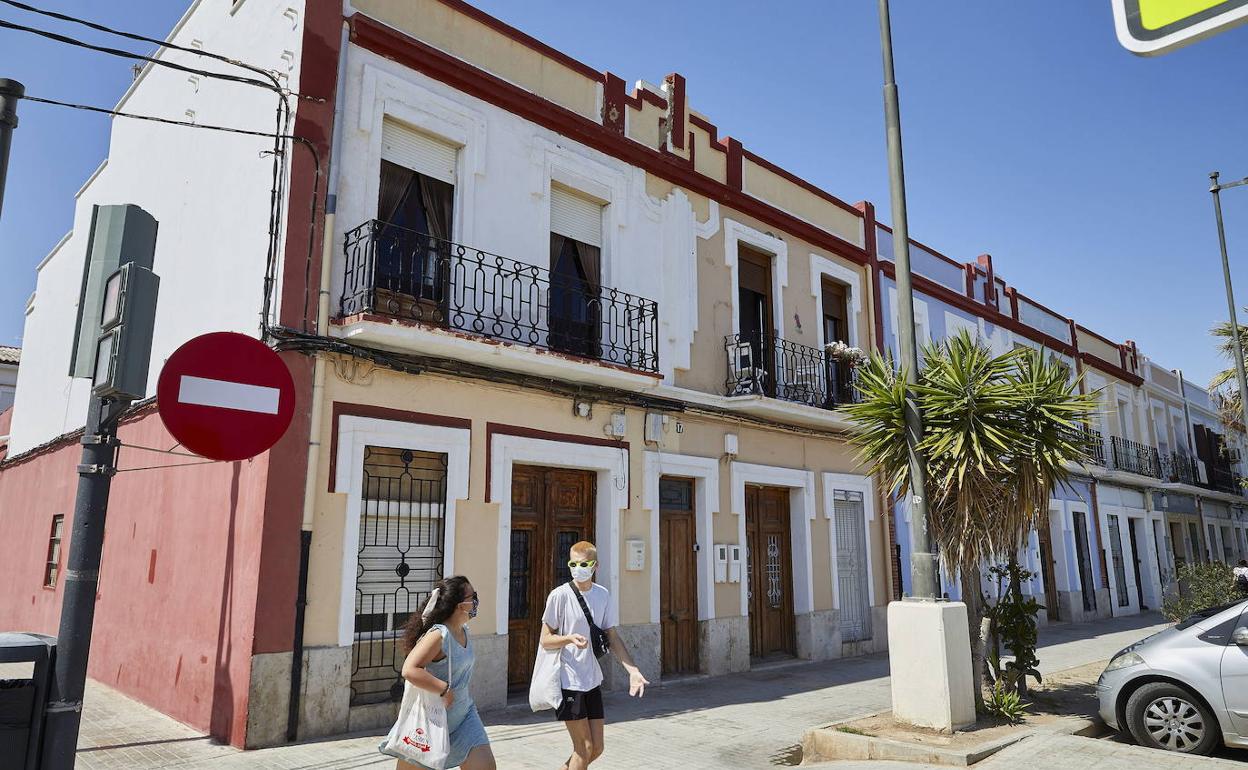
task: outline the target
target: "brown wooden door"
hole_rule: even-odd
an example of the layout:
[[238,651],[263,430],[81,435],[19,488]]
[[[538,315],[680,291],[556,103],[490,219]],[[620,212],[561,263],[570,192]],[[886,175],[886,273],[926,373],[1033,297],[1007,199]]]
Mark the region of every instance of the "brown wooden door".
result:
[[1046,611],[1050,621],[1060,620],[1059,609],[1058,592],[1055,577],[1055,565],[1050,526],[1048,517],[1046,514],[1037,530],[1044,587]]
[[746,486],[747,567],[749,595],[751,657],[764,658],[779,655],[793,655],[795,651],[794,614],[792,591],[792,569],[789,506],[789,490],[780,488]]
[[698,620],[696,558],[696,533],[693,500],[693,484],[692,480],[663,477],[660,481],[660,602],[662,671],[664,675],[695,673],[698,669]]
[[569,548],[580,540],[594,540],[594,508],[596,475],[591,471],[518,466],[513,467],[510,559],[509,563],[508,690],[522,690],[528,688],[541,631],[541,619],[547,596],[554,587],[570,579],[567,563]]

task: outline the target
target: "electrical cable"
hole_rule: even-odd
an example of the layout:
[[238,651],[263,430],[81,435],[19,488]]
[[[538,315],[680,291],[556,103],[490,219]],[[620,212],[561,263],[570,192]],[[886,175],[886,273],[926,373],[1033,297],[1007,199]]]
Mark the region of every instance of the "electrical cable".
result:
[[186,121],[134,114],[106,108],[45,98],[24,94],[18,98],[40,103],[120,117],[202,129],[268,138],[288,139],[308,143],[301,137],[290,135],[277,135],[270,131],[260,131]]

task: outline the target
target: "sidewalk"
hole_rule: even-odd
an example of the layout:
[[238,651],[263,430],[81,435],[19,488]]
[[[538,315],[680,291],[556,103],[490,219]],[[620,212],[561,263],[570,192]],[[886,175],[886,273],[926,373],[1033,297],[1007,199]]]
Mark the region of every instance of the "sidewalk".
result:
[[[649,688],[645,699],[629,699],[624,693],[607,696],[606,755],[593,766],[602,770],[662,766],[679,757],[680,768],[771,767],[796,765],[801,734],[809,727],[887,709],[890,701],[887,656],[880,655],[827,662],[772,665],[736,676],[688,680]],[[393,767],[393,762],[375,753],[379,735],[359,736],[246,752],[214,744],[193,730],[93,682],[89,685],[77,767],[87,770],[145,770],[168,767],[216,770],[346,770]],[[1041,630],[1041,670],[1047,673],[1106,659],[1126,645],[1162,627],[1160,617],[1152,614],[1079,625],[1049,627]],[[568,754],[566,731],[546,714],[534,715],[523,706],[487,713],[484,718],[500,768],[553,768]]]

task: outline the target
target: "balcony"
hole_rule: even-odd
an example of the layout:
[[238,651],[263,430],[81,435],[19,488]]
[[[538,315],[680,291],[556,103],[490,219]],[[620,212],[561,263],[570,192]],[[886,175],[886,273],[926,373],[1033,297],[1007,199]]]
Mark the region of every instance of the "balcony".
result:
[[1088,446],[1089,462],[1099,466],[1105,466],[1105,448],[1103,436],[1101,432],[1085,425],[1079,424],[1075,429],[1082,439]]
[[373,219],[346,233],[344,283],[339,305],[339,318],[378,315],[449,331],[611,364],[631,370],[653,373],[658,371],[657,303],[613,288],[599,286],[585,276],[558,274],[537,266],[378,221]]
[[1171,483],[1179,483],[1191,485],[1198,485],[1200,476],[1196,459],[1183,451],[1160,453],[1161,467],[1161,478]]
[[1115,436],[1111,440],[1112,467],[1118,470],[1156,478],[1162,478],[1161,465],[1158,450],[1154,447],[1142,444]]
[[728,368],[725,394],[731,396],[760,395],[823,409],[831,409],[857,400],[852,367],[830,357],[825,351],[767,334],[733,334],[725,338]]
[[1208,481],[1201,486],[1217,491],[1235,495],[1242,495],[1244,491],[1239,477],[1230,469],[1229,465],[1210,463],[1206,465],[1208,470]]

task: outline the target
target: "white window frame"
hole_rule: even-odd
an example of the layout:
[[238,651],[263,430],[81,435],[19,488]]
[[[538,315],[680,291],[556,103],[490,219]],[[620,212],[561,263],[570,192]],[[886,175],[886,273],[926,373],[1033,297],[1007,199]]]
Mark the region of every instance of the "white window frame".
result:
[[348,495],[342,537],[343,547],[338,637],[339,646],[349,646],[354,642],[355,595],[360,522],[363,500],[363,468],[365,447],[369,445],[441,453],[447,456],[446,498],[444,518],[443,575],[455,575],[456,501],[468,499],[471,449],[471,430],[356,416],[341,416],[338,425],[338,440],[334,491]]
[[850,345],[865,348],[858,331],[858,320],[863,304],[862,276],[858,271],[835,262],[828,258],[812,252],[810,258],[811,292],[816,304],[816,331],[819,350],[832,341],[824,339],[823,309],[823,278],[827,277],[846,287],[849,294],[847,328],[849,339],[843,341]]
[[839,586],[839,570],[837,562],[837,540],[834,494],[836,490],[861,493],[863,502],[868,593],[868,605],[873,609],[876,605],[874,560],[873,556],[876,546],[876,502],[875,483],[873,477],[851,474],[824,472],[822,476],[825,519],[829,522],[830,568],[834,605],[838,611],[842,608]]
[[773,312],[773,326],[778,337],[787,338],[784,320],[783,290],[788,284],[788,246],[784,240],[734,220],[725,218],[723,224],[725,251],[725,264],[731,271],[731,289],[728,297],[733,335],[740,335],[740,321],[738,304],[739,286],[739,250],[741,244],[745,244],[771,257],[771,301]]

